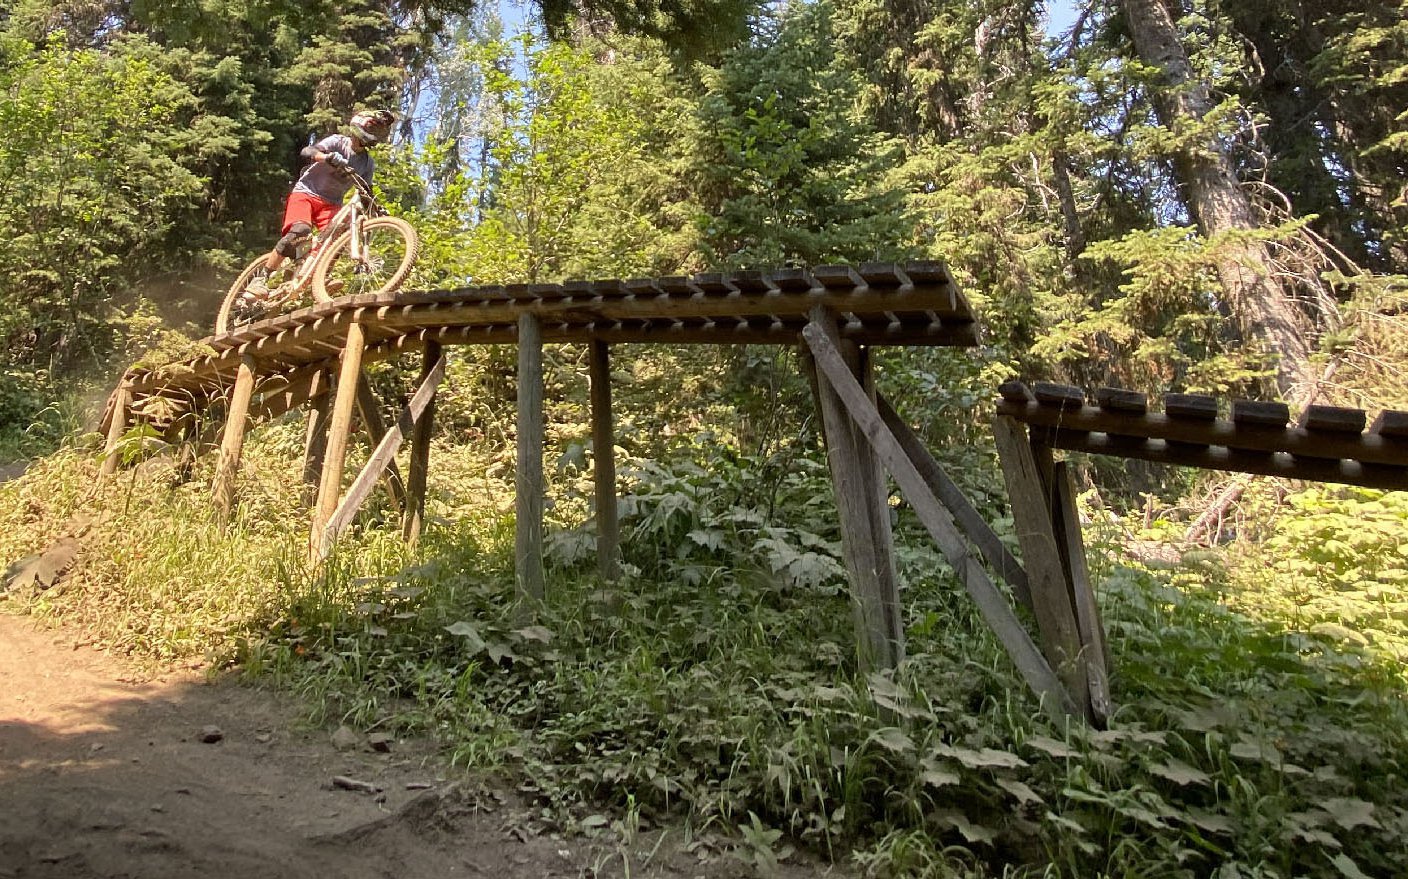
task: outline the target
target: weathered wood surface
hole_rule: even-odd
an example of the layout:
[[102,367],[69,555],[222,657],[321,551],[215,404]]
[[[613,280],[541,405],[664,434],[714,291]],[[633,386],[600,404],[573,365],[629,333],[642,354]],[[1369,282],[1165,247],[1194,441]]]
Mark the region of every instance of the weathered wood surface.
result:
[[[334,358],[342,352],[349,327],[357,323],[365,334],[364,363],[437,344],[516,343],[520,314],[535,315],[544,342],[621,342],[795,344],[812,308],[823,304],[838,315],[840,337],[865,345],[977,345],[977,327],[972,310],[941,263],[877,264],[663,278],[570,282],[347,297],[248,325],[226,335],[201,340],[207,351],[167,368],[129,370],[123,379],[138,403],[145,396],[162,395],[201,409],[233,383],[241,357],[252,357],[260,380]],[[101,429],[106,430],[113,410],[110,402]]]
[[406,436],[412,432],[432,402],[436,391],[445,374],[445,363],[442,355],[426,374],[412,398],[400,412],[397,422],[385,431],[363,468],[323,529],[319,554],[325,559],[338,536],[351,522],[353,517],[369,495],[376,481],[389,471],[395,456]]
[[603,580],[614,581],[619,575],[618,551],[620,542],[614,452],[614,430],[610,373],[610,352],[608,343],[597,341],[591,344],[589,355],[590,413],[593,446],[594,504],[597,538],[598,571]]
[[518,326],[517,429],[515,568],[520,596],[541,601],[545,596],[545,577],[543,555],[543,519],[545,486],[543,464],[545,432],[543,350],[541,323],[535,315],[527,313],[520,315]]
[[[898,615],[899,598],[892,556],[889,551],[891,540],[889,519],[881,520],[874,513],[873,499],[876,488],[871,460],[874,456],[850,418],[831,376],[823,368],[816,373],[817,403],[824,426],[826,449],[841,532],[843,559],[850,577],[860,667],[867,671],[897,666],[903,655],[903,631]],[[830,340],[828,350],[834,352],[837,370],[860,388],[853,371],[860,365],[854,355],[848,360],[835,346],[834,319],[823,311],[816,313],[806,335],[813,357],[817,349],[811,335]],[[804,360],[804,364],[821,365],[818,361]]]
[[248,420],[247,416],[255,383],[254,364],[247,357],[241,365],[235,385],[232,391],[223,430],[219,457],[213,482],[214,506],[217,520],[223,523],[228,521],[233,507],[236,477],[241,457],[244,436]]
[[[436,398],[433,390],[422,413],[415,419],[411,447],[406,489],[407,493],[406,505],[403,517],[403,537],[408,543],[415,544],[423,531],[425,498],[428,481],[430,447],[435,416]],[[431,343],[426,346],[421,367],[420,386],[424,387],[438,371],[440,378],[434,379],[437,385],[442,380],[446,367],[445,355],[440,345]]]
[[345,348],[342,354],[333,407],[329,422],[326,445],[323,456],[323,465],[309,539],[310,557],[315,561],[321,558],[324,532],[336,509],[340,495],[351,424],[362,368],[362,356],[365,338],[360,324],[354,324],[348,331]]
[[1110,660],[1103,623],[1090,579],[1076,502],[1075,486],[1066,461],[1055,466],[1052,505],[1052,519],[1063,569],[1074,611],[1088,682],[1088,703],[1093,721],[1102,727],[1106,725],[1113,711],[1109,679]]
[[993,429],[1005,481],[1011,501],[1013,519],[1029,580],[1033,604],[1044,652],[1066,689],[1085,712],[1089,710],[1089,678],[1074,609],[1063,574],[1063,566],[1052,516],[1051,496],[1046,487],[1055,481],[1044,477],[1041,465],[1029,444],[1026,430],[1010,417],[998,415],[993,421]]
[[850,418],[880,458],[954,570],[1030,688],[1039,695],[1048,710],[1069,715],[1078,713],[1056,674],[1031,639],[1005,597],[991,581],[980,563],[969,551],[949,512],[932,492],[898,440],[890,432],[859,382],[851,375],[835,345],[819,327],[809,326],[804,334],[819,371],[823,371]]
[[1289,425],[1289,408],[1279,402],[1231,401],[1229,418],[1219,417],[1216,399],[1200,395],[1166,395],[1163,412],[1145,411],[1129,393],[1107,388],[1096,394],[1097,406],[1082,402],[1084,395],[1077,387],[1035,395],[1018,382],[1002,387],[996,411],[1033,427],[1032,438],[1060,449],[1100,453],[1175,464],[1302,479],[1348,483],[1390,489],[1408,489],[1408,412],[1384,411],[1366,432],[1367,414],[1360,410],[1321,406],[1309,407],[1297,426]]

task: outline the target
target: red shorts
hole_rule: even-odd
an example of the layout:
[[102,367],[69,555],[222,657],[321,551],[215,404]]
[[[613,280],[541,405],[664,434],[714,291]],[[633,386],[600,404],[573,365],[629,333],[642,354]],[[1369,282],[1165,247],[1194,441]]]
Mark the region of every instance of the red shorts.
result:
[[294,191],[288,197],[282,226],[281,234],[287,234],[293,224],[300,222],[308,224],[319,230],[325,228],[335,215],[341,206],[316,197],[304,192]]

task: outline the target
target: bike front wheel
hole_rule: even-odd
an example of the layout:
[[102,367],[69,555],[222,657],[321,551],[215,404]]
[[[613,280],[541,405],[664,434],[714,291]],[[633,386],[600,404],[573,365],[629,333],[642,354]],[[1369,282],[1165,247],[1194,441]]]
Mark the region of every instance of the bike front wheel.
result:
[[239,275],[227,293],[217,314],[215,325],[215,335],[222,335],[234,328],[254,322],[262,318],[267,308],[253,301],[241,302],[241,296],[245,293],[251,282],[258,278],[265,280],[266,284],[272,283],[268,280],[269,272],[265,266],[267,255],[261,255],[251,262]]
[[341,234],[327,247],[312,275],[313,296],[320,301],[330,301],[335,296],[387,293],[396,290],[408,277],[419,252],[418,234],[407,221],[395,217],[378,217],[363,221],[361,234],[365,258],[358,260],[352,256],[352,231]]

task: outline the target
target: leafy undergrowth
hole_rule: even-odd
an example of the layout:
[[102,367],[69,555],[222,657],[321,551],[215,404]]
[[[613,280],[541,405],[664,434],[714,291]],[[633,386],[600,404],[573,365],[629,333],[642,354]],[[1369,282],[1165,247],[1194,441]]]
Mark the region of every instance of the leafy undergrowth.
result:
[[[909,657],[895,674],[860,676],[851,651],[851,617],[823,469],[806,455],[781,468],[710,449],[706,466],[641,464],[622,471],[632,487],[622,502],[625,560],[621,581],[606,586],[593,575],[589,534],[561,527],[550,542],[548,602],[531,607],[515,601],[505,463],[462,448],[440,454],[433,523],[415,559],[375,527],[352,536],[339,556],[310,576],[301,565],[305,527],[292,474],[297,432],[272,430],[249,446],[242,512],[229,534],[209,522],[206,479],[180,483],[161,465],[97,486],[91,454],[64,452],[0,491],[0,548],[8,558],[32,550],[89,514],[81,566],[63,590],[25,600],[29,609],[79,621],[107,643],[153,657],[212,654],[308,696],[320,720],[436,735],[456,765],[513,779],[541,805],[544,821],[610,834],[682,818],[696,831],[726,831],[751,870],[763,876],[794,847],[806,847],[874,876],[1356,877],[1401,875],[1408,862],[1408,686],[1400,659],[1408,632],[1401,544],[1408,495],[1325,490],[1296,495],[1257,544],[1204,553],[1176,567],[1153,569],[1123,555],[1118,528],[1091,528],[1092,557],[1113,652],[1117,714],[1108,732],[1062,726],[1041,715],[978,616],[902,510],[897,544],[905,587]],[[558,516],[580,508],[569,479],[561,481]]]

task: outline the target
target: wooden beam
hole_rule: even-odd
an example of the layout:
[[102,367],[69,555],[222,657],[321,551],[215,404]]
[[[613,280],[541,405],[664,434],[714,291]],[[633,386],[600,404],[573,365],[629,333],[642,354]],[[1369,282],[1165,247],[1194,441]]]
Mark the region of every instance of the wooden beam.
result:
[[[855,447],[861,454],[862,475],[866,484],[867,513],[871,520],[871,532],[875,540],[876,572],[881,581],[879,591],[888,636],[894,647],[894,663],[903,661],[905,653],[903,610],[895,561],[894,542],[886,472],[878,456],[860,434],[855,433]],[[873,405],[877,395],[874,383],[873,360],[868,349],[842,343],[837,347]],[[823,332],[835,329],[835,322],[821,324]],[[840,342],[838,335],[830,335],[834,345]]]
[[[371,388],[369,376],[363,371],[357,386],[357,409],[373,445],[379,444],[387,433],[386,425],[381,413],[379,402]],[[392,506],[399,513],[405,509],[405,487],[397,463],[392,459],[382,473]]]
[[1026,632],[1007,601],[969,550],[946,509],[935,497],[895,436],[890,432],[826,334],[813,325],[803,331],[818,368],[829,381],[850,418],[882,460],[924,526],[928,530],[1023,677],[1048,711],[1068,715],[1077,713],[1059,679]]
[[243,441],[248,419],[248,413],[255,383],[254,362],[247,357],[242,359],[228,407],[213,485],[214,504],[217,520],[222,525],[228,523],[233,507],[235,480],[241,458]]
[[541,600],[545,597],[545,576],[543,564],[544,454],[543,367],[543,349],[541,323],[536,315],[525,313],[518,317],[518,364],[515,570],[520,597]]
[[1083,712],[1089,709],[1089,685],[1073,608],[1065,579],[1050,513],[1051,507],[1045,484],[1024,427],[1010,417],[998,415],[993,422],[994,433],[1033,599],[1035,613],[1045,654],[1060,677],[1067,691],[1080,705]]
[[365,342],[365,334],[360,322],[349,325],[342,357],[328,433],[328,437],[310,536],[310,559],[316,562],[320,559],[326,527],[337,507],[340,494],[353,411],[355,407],[361,371],[361,358]]
[[112,396],[112,403],[106,438],[104,457],[100,469],[100,476],[108,476],[115,473],[119,464],[118,445],[127,428],[126,424],[132,398],[132,390],[125,380],[119,383]]
[[[841,532],[843,559],[849,574],[856,631],[859,666],[865,672],[897,666],[901,650],[892,637],[892,627],[886,612],[888,602],[882,592],[886,581],[879,573],[880,560],[869,500],[871,490],[862,460],[863,449],[832,380],[821,368],[812,345],[802,359],[804,368],[810,366],[816,375],[817,404],[822,416],[827,455]],[[838,369],[860,387],[838,350]],[[813,318],[824,323],[832,319],[822,312]],[[819,329],[815,335],[826,338],[825,329]]]
[[[415,419],[409,463],[406,506],[403,521],[403,538],[412,545],[418,542],[423,529],[425,498],[428,475],[430,443],[434,422],[436,397],[432,394],[420,416]],[[438,370],[442,377],[446,368],[445,356],[441,345],[434,341],[426,343],[421,368],[421,387]]]
[[615,581],[619,575],[619,531],[614,454],[614,432],[610,370],[610,352],[607,342],[591,342],[589,354],[590,397],[592,434],[598,569],[603,581]]
[[1104,727],[1113,712],[1109,680],[1110,657],[1105,631],[1090,579],[1076,501],[1076,493],[1068,461],[1056,464],[1054,476],[1053,519],[1062,565],[1070,591],[1082,652],[1088,673],[1089,703],[1095,724]]
[[442,355],[425,376],[413,397],[401,411],[396,424],[386,431],[361,471],[329,520],[323,532],[319,558],[326,558],[339,535],[348,526],[379,478],[390,466],[405,437],[410,434],[431,403],[445,372],[445,361]]
[[957,484],[953,482],[910,427],[898,415],[884,397],[880,395],[877,399],[877,407],[885,424],[894,435],[928,487],[950,513],[958,527],[988,563],[1012,588],[1014,596],[1029,610],[1033,607],[1026,571],[969,501]]
[[[332,406],[330,394],[324,393],[311,399],[307,406],[302,480],[303,484],[302,501],[305,508],[312,508],[315,504],[324,466],[329,430],[329,419]],[[332,380],[325,375],[323,382],[329,384]]]

